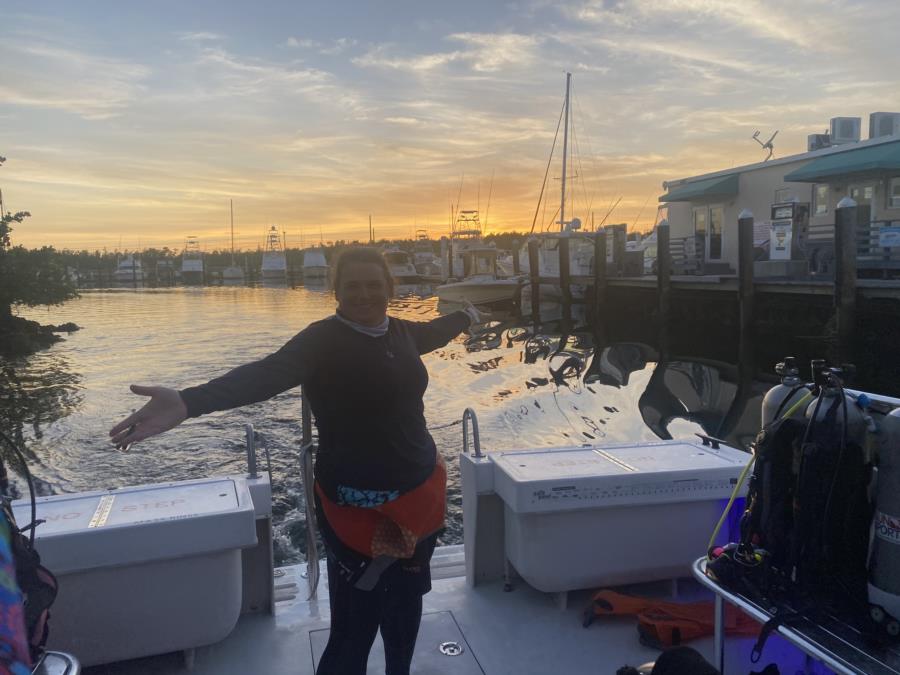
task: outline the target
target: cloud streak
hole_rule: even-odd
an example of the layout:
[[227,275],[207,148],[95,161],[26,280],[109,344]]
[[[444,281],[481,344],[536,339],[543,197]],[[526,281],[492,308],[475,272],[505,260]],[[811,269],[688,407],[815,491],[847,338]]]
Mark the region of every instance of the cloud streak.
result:
[[391,44],[380,44],[371,49],[364,55],[354,58],[352,62],[361,67],[384,68],[424,73],[453,64],[464,64],[476,73],[496,73],[508,68],[517,68],[526,67],[534,63],[537,57],[537,48],[543,40],[534,36],[509,33],[454,33],[446,36],[445,41],[463,44],[462,48],[456,50],[404,56],[396,55],[397,45]]
[[0,61],[7,64],[0,72],[0,88],[6,90],[2,102],[11,105],[62,110],[91,120],[101,120],[119,115],[136,101],[146,89],[145,82],[151,73],[151,68],[141,64],[44,43],[24,42],[13,39],[0,42]]

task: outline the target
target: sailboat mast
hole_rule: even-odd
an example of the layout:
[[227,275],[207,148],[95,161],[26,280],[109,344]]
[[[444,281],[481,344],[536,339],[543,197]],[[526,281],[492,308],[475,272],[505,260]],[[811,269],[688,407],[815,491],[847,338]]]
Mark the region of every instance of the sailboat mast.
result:
[[231,266],[234,267],[235,266],[234,253],[234,239],[233,216],[233,200],[230,199],[230,212],[231,234]]
[[571,73],[566,72],[566,79],[565,114],[562,167],[561,188],[560,225],[560,231],[564,231],[565,223],[566,181],[567,161],[567,148],[569,121],[570,101],[570,87]]

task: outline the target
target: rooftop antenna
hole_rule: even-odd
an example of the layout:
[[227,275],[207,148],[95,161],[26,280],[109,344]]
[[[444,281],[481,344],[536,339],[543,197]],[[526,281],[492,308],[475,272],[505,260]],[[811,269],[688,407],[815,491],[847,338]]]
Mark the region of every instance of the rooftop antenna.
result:
[[767,161],[773,156],[774,152],[774,147],[772,142],[777,135],[778,131],[777,129],[769,139],[765,143],[759,140],[760,131],[756,130],[752,136],[753,139],[758,143],[759,143],[764,150],[768,150],[768,155],[763,161]]

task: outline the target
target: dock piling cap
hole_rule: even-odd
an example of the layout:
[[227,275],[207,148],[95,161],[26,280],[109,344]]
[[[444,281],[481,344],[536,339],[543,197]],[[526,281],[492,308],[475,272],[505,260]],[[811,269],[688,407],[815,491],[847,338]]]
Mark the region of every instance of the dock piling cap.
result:
[[738,217],[739,220],[752,219],[754,218],[753,213],[748,209],[743,209],[740,213]]
[[839,209],[857,207],[857,202],[850,197],[845,195],[838,203],[836,208]]

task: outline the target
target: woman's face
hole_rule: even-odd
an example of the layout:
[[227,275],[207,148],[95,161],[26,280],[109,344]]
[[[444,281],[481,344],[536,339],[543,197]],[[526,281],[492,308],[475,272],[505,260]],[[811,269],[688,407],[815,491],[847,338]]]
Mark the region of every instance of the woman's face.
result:
[[340,313],[347,319],[368,326],[377,326],[384,321],[390,295],[390,289],[382,267],[375,263],[358,263],[354,262],[346,265],[341,272],[340,285],[335,291]]

